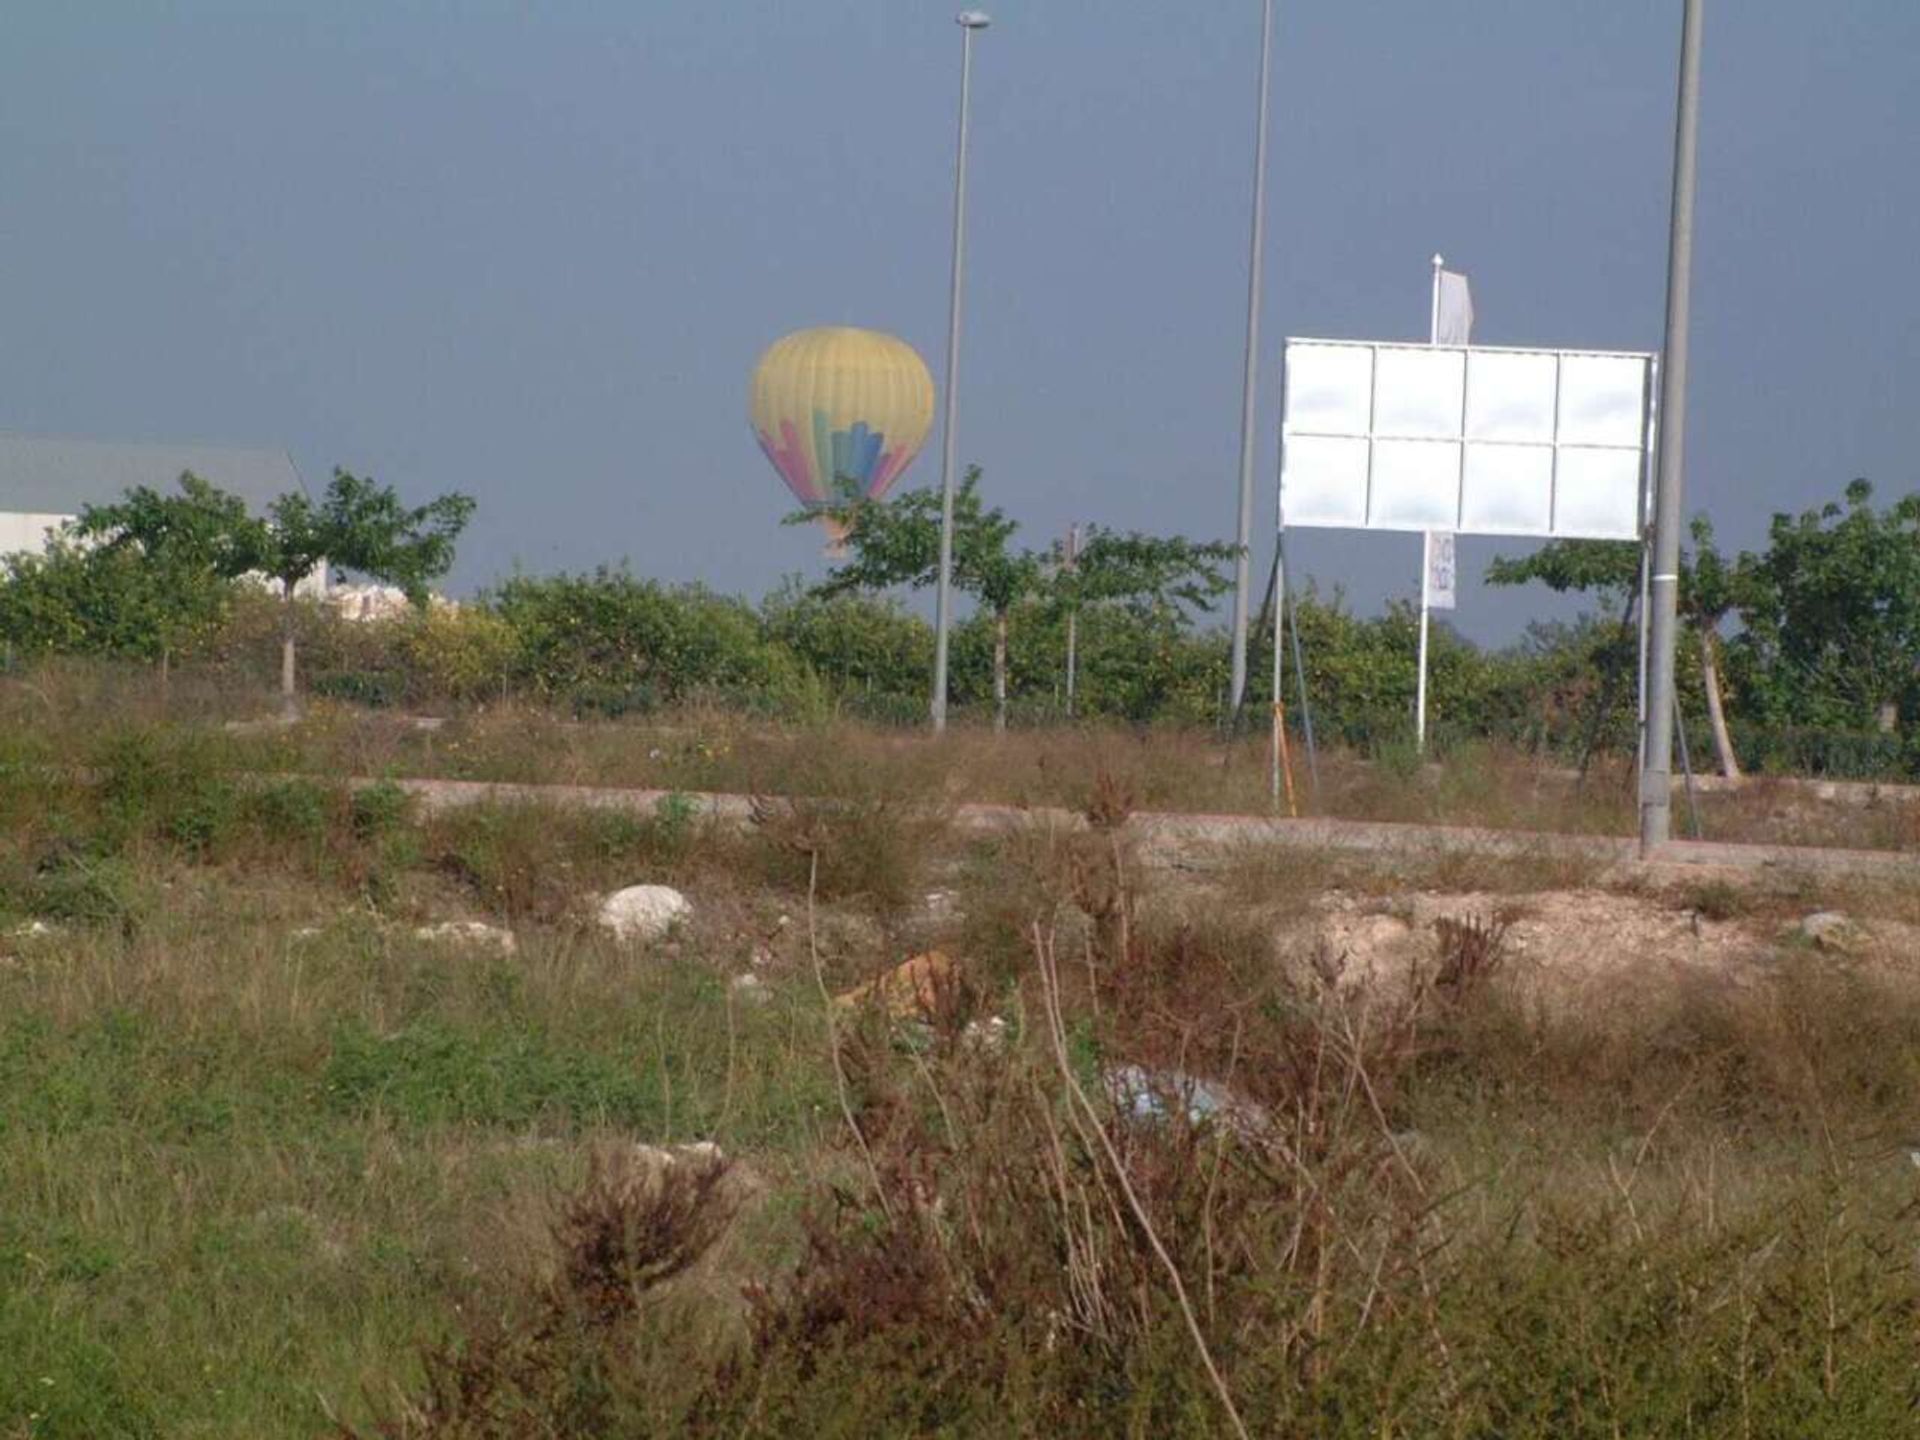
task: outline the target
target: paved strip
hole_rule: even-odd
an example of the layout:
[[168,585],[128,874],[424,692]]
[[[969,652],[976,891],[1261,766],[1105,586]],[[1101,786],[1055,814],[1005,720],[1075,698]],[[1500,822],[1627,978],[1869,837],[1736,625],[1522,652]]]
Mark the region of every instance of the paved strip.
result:
[[[1463,853],[1521,858],[1577,858],[1625,868],[1707,867],[1906,878],[1920,877],[1920,855],[1906,852],[1677,840],[1659,848],[1649,861],[1642,861],[1635,838],[1412,823],[1142,811],[1130,821],[1148,840],[1173,845],[1211,846],[1267,843],[1314,850],[1335,850],[1408,858],[1441,853]],[[384,782],[362,779],[351,782],[357,789],[382,782],[397,785],[431,813],[473,804],[539,804],[651,814],[670,796],[696,804],[700,813],[742,823],[751,820],[755,798],[739,794],[435,779],[397,779]],[[1065,808],[962,804],[953,811],[954,824],[973,831],[1001,831],[1033,824],[1076,829],[1084,820]]]

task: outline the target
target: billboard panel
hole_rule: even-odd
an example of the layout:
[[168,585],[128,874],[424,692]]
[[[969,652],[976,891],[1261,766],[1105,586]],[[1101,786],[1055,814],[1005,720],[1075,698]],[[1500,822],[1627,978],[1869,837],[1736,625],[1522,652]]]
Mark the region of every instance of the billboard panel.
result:
[[1650,432],[1653,356],[1644,354],[1288,339],[1286,343],[1280,511],[1283,525],[1637,540],[1644,516],[1643,483]]

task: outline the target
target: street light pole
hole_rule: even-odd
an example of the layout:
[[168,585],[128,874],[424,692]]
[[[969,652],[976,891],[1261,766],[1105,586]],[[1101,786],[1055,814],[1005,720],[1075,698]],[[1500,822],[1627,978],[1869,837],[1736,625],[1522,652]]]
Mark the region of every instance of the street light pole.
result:
[[1648,728],[1641,780],[1640,846],[1643,859],[1671,837],[1671,777],[1675,700],[1674,684],[1680,537],[1683,509],[1683,467],[1698,116],[1699,74],[1703,0],[1684,0],[1684,10],[1672,185],[1665,333],[1661,365],[1657,473],[1651,582],[1651,630],[1646,723]]
[[962,10],[955,18],[963,30],[963,41],[956,164],[948,345],[944,383],[942,478],[942,513],[936,605],[935,669],[931,713],[934,733],[944,733],[947,719],[949,642],[952,600],[953,539],[955,481],[957,388],[961,329],[971,59],[974,36],[990,24],[990,17],[977,10]]
[[1232,625],[1230,712],[1236,717],[1242,705],[1247,681],[1250,556],[1254,501],[1258,354],[1264,229],[1264,198],[1269,105],[1271,42],[1274,11],[1273,0],[1264,0],[1254,160],[1253,192],[1239,466],[1236,579]]

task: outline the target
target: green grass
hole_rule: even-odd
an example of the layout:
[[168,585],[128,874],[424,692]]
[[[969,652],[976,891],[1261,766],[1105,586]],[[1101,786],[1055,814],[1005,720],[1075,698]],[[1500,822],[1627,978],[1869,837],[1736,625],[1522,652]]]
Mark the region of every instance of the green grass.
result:
[[639,960],[587,937],[530,935],[513,961],[421,944],[405,928],[349,913],[306,938],[291,937],[341,898],[303,884],[184,870],[147,876],[153,900],[132,930],[83,926],[8,944],[0,976],[0,1389],[0,1435],[318,1434],[332,1410],[361,1418],[417,1378],[416,1348],[454,1323],[453,1303],[479,1272],[531,1261],[543,1242],[542,1202],[555,1184],[579,1178],[588,1141],[610,1133],[663,1141],[708,1137],[765,1154],[798,1153],[813,1143],[830,1098],[805,988],[778,987],[770,1004],[729,1008],[715,972],[689,959]]
[[[1358,857],[1247,849],[1200,877],[1145,866],[1125,829],[954,837],[941,820],[953,790],[919,753],[844,734],[741,733],[718,763],[845,802],[784,809],[743,833],[674,801],[644,815],[505,804],[426,816],[393,786],[352,795],[333,777],[243,778],[264,752],[208,726],[87,723],[65,739],[29,725],[0,754],[0,1437],[628,1434],[1221,1434],[1224,1418],[1165,1273],[1048,1048],[1033,924],[1055,937],[1067,1073],[1096,1094],[1107,1063],[1179,1067],[1260,1105],[1246,1133],[1100,1114],[1252,1432],[1327,1436],[1886,1435],[1911,1426],[1920,1299],[1910,1256],[1918,1186],[1904,1147],[1920,1096],[1920,993],[1908,974],[1783,943],[1783,922],[1818,905],[1920,923],[1911,890],[1783,875],[1745,888],[1709,880],[1666,898],[1713,924],[1749,926],[1756,957],[1731,974],[1680,974],[1619,954],[1604,1003],[1555,1004],[1513,961],[1461,993],[1338,992],[1282,961],[1272,931],[1335,887],[1389,901],[1413,888],[1508,895],[1600,883],[1587,868],[1543,857],[1425,856],[1382,871]],[[1119,737],[1056,738],[979,782],[1071,803],[1164,804],[1184,766]],[[931,944],[961,957],[962,979],[923,1029],[841,1012],[830,1035],[805,939],[808,876],[819,882],[822,978],[835,991]],[[708,1138],[738,1160],[731,1220],[704,1236],[656,1190],[593,1186],[595,1157]],[[587,896],[640,880],[684,886],[699,911],[672,943],[634,952],[597,935]],[[513,954],[430,943],[415,928],[448,917],[512,925]],[[968,1020],[1007,1018],[1005,1050],[967,1039]],[[917,913],[931,884],[958,892],[951,918]],[[751,965],[767,977],[759,1001],[729,987]],[[684,1241],[687,1269],[653,1276]]]

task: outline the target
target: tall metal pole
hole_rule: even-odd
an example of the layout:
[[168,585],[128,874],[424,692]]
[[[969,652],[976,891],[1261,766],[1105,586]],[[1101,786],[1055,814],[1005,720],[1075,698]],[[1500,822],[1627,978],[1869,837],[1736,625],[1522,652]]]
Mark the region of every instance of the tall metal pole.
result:
[[1699,75],[1703,0],[1684,0],[1672,189],[1665,334],[1661,368],[1660,421],[1652,562],[1650,579],[1651,623],[1647,711],[1648,740],[1641,778],[1640,848],[1643,857],[1670,838],[1677,594],[1683,499],[1683,466],[1698,117]]
[[1239,467],[1236,579],[1232,626],[1231,713],[1238,715],[1247,684],[1248,624],[1250,596],[1250,556],[1253,517],[1258,355],[1264,240],[1264,202],[1269,105],[1271,41],[1274,13],[1273,0],[1264,0],[1255,143],[1248,296]]
[[[1430,599],[1429,581],[1432,567],[1432,531],[1425,531],[1423,535],[1421,570],[1416,699],[1416,752],[1423,755],[1426,735],[1427,687],[1430,616]],[[1436,252],[1431,259],[1430,345],[1438,346],[1438,332],[1441,280],[1445,259]]]
[[955,178],[954,223],[950,288],[949,331],[945,375],[942,470],[942,510],[936,614],[935,674],[931,707],[932,726],[936,734],[944,733],[947,721],[949,636],[951,622],[955,472],[957,445],[956,422],[964,263],[965,212],[972,43],[975,33],[991,24],[988,16],[980,11],[962,10],[955,21],[964,29]]

